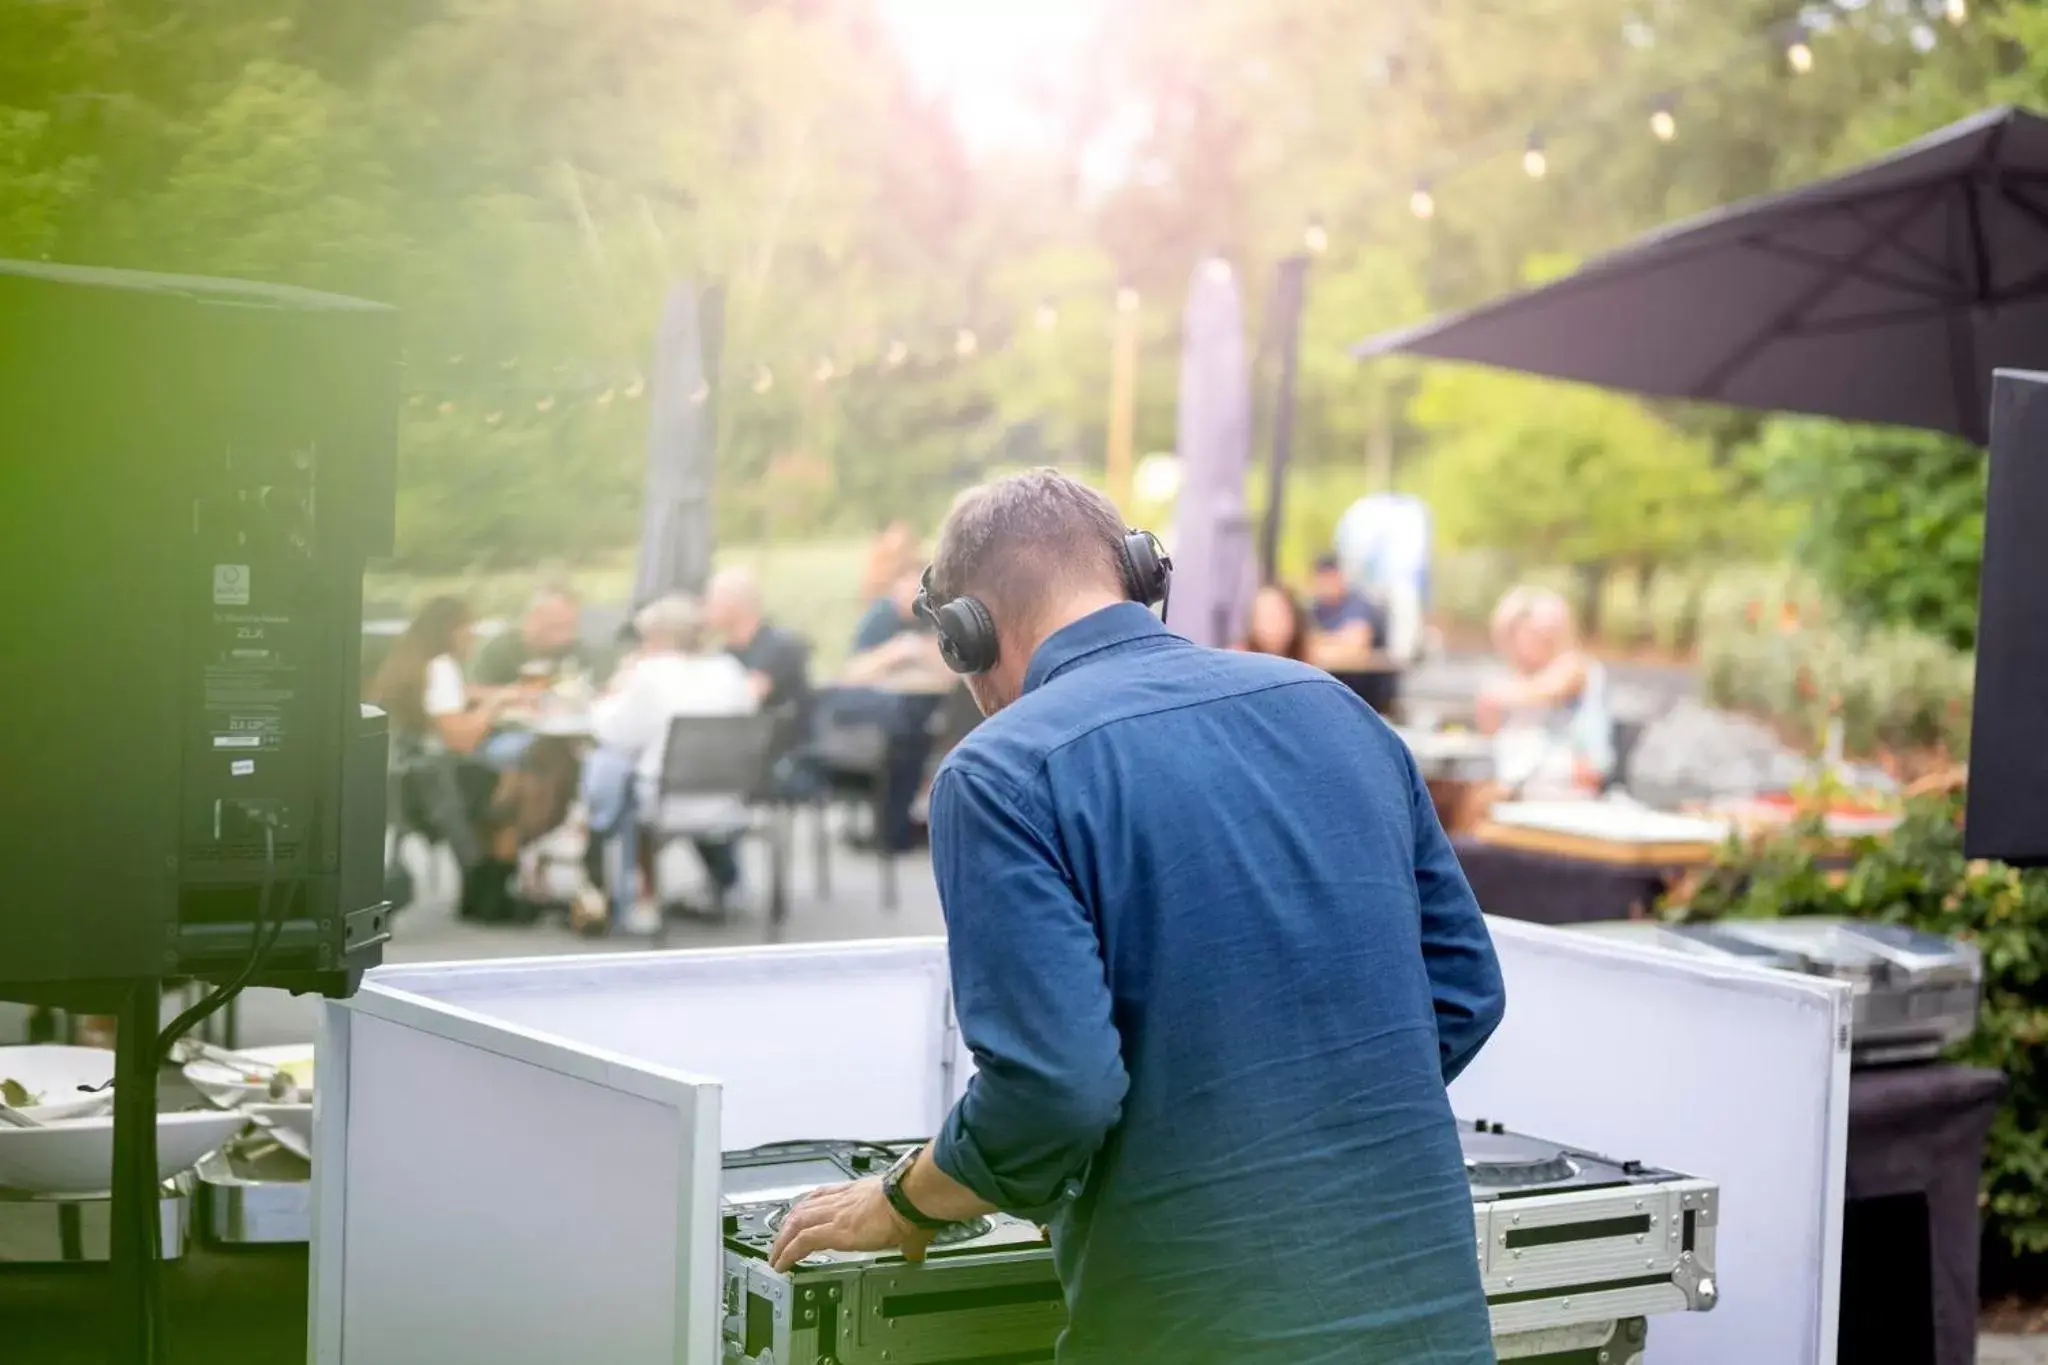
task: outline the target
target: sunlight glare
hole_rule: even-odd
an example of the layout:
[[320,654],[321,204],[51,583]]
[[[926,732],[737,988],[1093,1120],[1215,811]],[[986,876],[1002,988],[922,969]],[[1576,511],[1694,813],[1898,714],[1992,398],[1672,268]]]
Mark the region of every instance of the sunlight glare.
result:
[[949,104],[962,136],[977,145],[1039,141],[1046,133],[1044,114],[1030,99],[1034,81],[1070,75],[1100,18],[1101,0],[881,0],[881,9],[919,83]]

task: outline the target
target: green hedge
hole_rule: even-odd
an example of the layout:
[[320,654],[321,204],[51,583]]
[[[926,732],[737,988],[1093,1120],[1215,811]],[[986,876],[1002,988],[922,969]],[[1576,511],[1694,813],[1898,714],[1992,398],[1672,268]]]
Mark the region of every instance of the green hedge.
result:
[[1962,797],[1959,793],[1919,798],[1908,805],[1903,825],[1888,837],[1858,841],[1853,865],[1838,878],[1816,863],[1820,829],[1813,823],[1729,852],[1665,911],[1673,919],[1831,915],[1890,922],[1975,943],[1983,955],[1985,986],[1977,1033],[1953,1053],[1953,1060],[2001,1070],[2011,1087],[1990,1133],[1982,1185],[1988,1227],[2020,1256],[2048,1254],[2048,1071],[2041,1047],[2048,1033],[2048,870],[2026,872],[1964,858],[1961,837]]

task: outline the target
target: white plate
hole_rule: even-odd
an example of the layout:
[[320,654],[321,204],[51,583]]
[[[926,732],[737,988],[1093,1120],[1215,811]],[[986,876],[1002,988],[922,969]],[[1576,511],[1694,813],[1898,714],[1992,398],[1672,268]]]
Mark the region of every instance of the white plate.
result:
[[312,1107],[311,1103],[291,1104],[252,1104],[243,1109],[250,1117],[266,1124],[279,1144],[297,1155],[310,1161],[312,1156]]
[[1622,843],[1721,843],[1729,837],[1732,827],[1730,822],[1671,814],[1628,803],[1600,801],[1506,802],[1492,807],[1489,817],[1494,823]]
[[[201,1060],[189,1063],[182,1069],[186,1079],[210,1101],[225,1108],[236,1108],[248,1103],[266,1103],[269,1097],[266,1083],[249,1081],[243,1074],[228,1067],[208,1061]],[[305,1043],[245,1049],[239,1051],[252,1060],[280,1067],[312,1061],[314,1054],[313,1044]],[[298,1084],[302,1094],[310,1094],[312,1087],[310,1074]]]
[[[69,1120],[38,1129],[0,1127],[0,1188],[36,1194],[87,1195],[107,1192],[112,1182],[113,1118],[107,1117]],[[181,1173],[239,1132],[246,1123],[246,1116],[237,1112],[200,1111],[160,1115],[157,1128],[157,1168],[160,1181]]]
[[91,1110],[104,1102],[104,1096],[80,1092],[80,1086],[99,1087],[111,1081],[114,1074],[114,1053],[107,1049],[50,1045],[0,1047],[0,1079],[14,1080],[42,1102],[22,1107],[26,1114],[44,1123],[65,1119]]

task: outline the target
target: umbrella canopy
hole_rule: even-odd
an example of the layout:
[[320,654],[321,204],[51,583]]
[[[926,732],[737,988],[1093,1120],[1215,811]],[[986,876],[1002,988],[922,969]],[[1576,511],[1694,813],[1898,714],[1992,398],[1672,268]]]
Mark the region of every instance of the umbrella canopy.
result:
[[2048,368],[2048,120],[2024,110],[1996,108],[1971,117],[1844,175],[1726,208],[1658,232],[1559,281],[1465,313],[1371,339],[1353,349],[1360,356],[1400,353],[1472,361],[1641,393],[1940,430],[1983,442],[1987,435],[1989,378],[1994,367]]
[[712,545],[711,494],[715,455],[716,364],[718,343],[719,294],[715,289],[702,292],[686,281],[673,287],[664,305],[655,347],[650,396],[650,419],[640,551],[633,598],[635,609],[673,592],[701,593],[708,578]]
[[1170,606],[1174,628],[1197,643],[1221,647],[1240,639],[1254,585],[1254,557],[1246,495],[1252,431],[1249,369],[1242,304],[1234,271],[1218,258],[1196,268],[1184,317],[1183,350],[1178,399],[1178,451],[1183,469],[1171,546],[1175,569]]

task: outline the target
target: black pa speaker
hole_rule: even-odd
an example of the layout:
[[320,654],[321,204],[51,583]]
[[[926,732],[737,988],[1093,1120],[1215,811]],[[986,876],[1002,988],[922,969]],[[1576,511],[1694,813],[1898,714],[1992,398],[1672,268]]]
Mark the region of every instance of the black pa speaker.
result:
[[397,314],[379,305],[288,288],[0,261],[0,785],[0,994],[69,1005],[85,986],[126,979],[229,975],[249,958],[256,924],[283,923],[260,983],[340,993],[380,957],[388,913],[383,894],[384,720],[358,700],[362,570],[367,556],[388,553],[392,536],[398,349]]
[[1990,429],[1991,439],[1964,846],[1969,857],[1998,859],[2023,867],[2048,863],[2048,536],[2042,529],[2048,525],[2048,374],[2000,370],[1994,374]]

